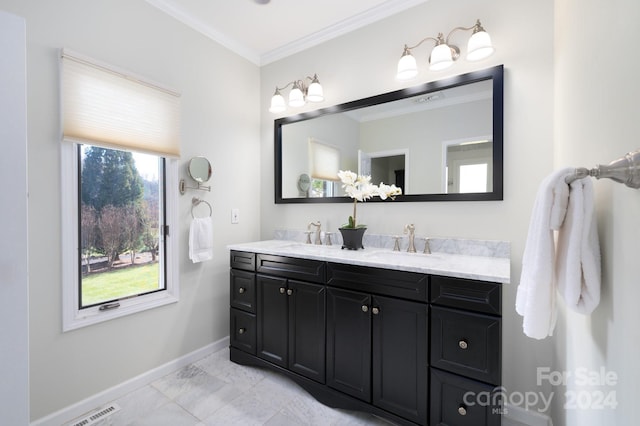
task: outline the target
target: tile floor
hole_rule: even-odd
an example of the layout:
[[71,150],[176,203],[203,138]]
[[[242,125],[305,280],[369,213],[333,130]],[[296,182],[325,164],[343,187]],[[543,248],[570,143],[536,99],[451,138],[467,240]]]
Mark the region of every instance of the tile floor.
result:
[[389,422],[368,414],[330,408],[321,404],[291,380],[268,370],[238,365],[229,361],[229,349],[224,349],[170,374],[115,401],[120,406],[121,410],[93,424],[101,426],[142,425],[162,426],[265,425],[273,426],[306,425],[369,425],[390,426]]

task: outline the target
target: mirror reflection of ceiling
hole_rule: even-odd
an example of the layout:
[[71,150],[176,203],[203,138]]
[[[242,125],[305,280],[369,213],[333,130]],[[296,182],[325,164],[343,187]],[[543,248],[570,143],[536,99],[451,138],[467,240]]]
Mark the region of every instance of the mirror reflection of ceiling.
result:
[[454,87],[430,93],[423,94],[394,101],[353,110],[343,113],[353,119],[359,122],[364,122],[378,120],[391,117],[450,106],[480,100],[491,100],[492,96],[492,80],[485,80],[473,84]]

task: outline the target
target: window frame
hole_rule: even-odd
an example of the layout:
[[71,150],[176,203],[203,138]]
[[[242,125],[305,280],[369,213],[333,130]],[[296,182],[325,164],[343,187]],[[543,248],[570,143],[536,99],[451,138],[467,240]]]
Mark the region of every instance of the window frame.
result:
[[165,246],[166,250],[165,263],[162,267],[165,272],[166,289],[117,301],[121,305],[114,309],[100,311],[99,307],[110,302],[83,309],[79,308],[80,286],[79,205],[79,174],[78,143],[72,142],[61,142],[61,170],[62,254],[63,332],[65,332],[169,304],[179,302],[178,257],[178,245],[177,230],[178,192],[170,189],[178,187],[178,159],[155,154],[165,158],[165,224],[170,230],[165,236]]

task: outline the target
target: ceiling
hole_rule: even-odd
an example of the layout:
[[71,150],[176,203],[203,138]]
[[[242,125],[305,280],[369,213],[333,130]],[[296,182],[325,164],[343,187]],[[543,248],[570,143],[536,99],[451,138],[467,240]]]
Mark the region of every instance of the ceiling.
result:
[[259,66],[270,63],[392,15],[429,0],[236,0],[145,0],[152,5]]

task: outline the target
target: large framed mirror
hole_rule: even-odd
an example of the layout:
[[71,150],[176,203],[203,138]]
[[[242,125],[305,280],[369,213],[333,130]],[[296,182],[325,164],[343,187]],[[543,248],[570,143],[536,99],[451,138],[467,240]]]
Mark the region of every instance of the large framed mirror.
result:
[[337,170],[348,170],[372,176],[372,183],[394,183],[404,191],[395,201],[480,201],[503,200],[503,65],[498,66],[293,116],[277,119],[274,124],[275,148],[275,203],[307,203],[352,202],[344,194],[337,176]]

